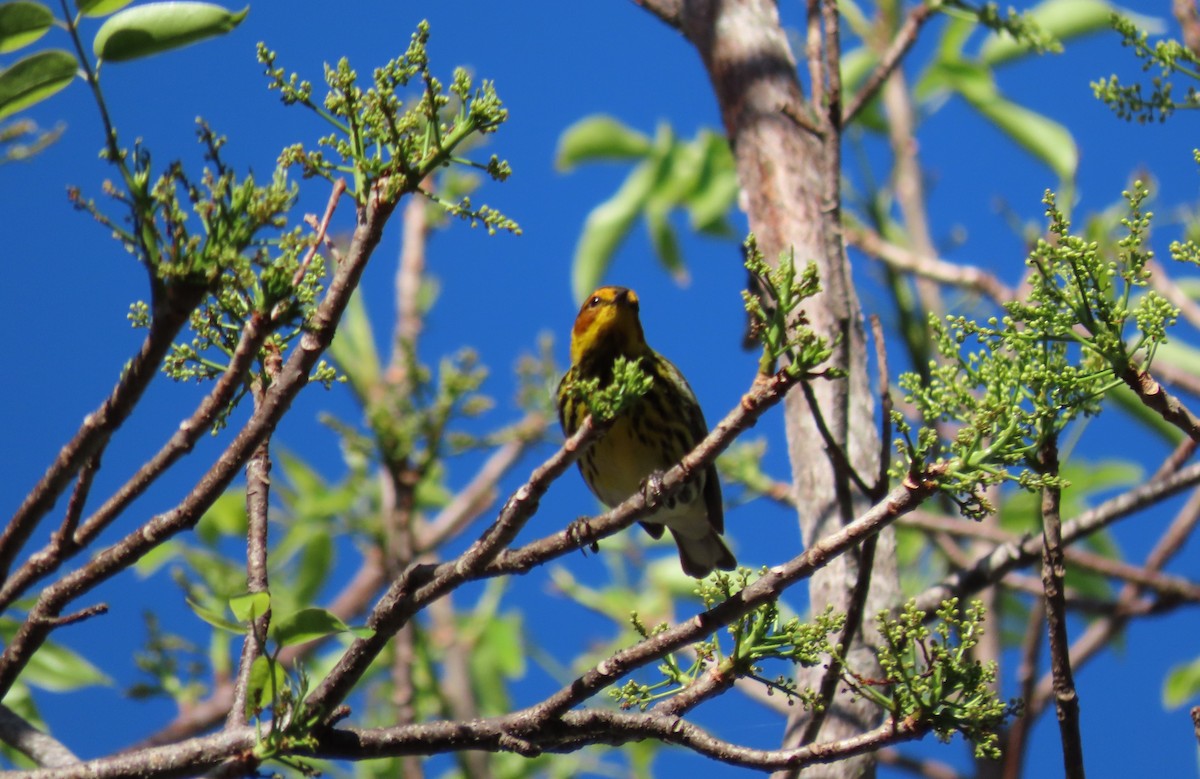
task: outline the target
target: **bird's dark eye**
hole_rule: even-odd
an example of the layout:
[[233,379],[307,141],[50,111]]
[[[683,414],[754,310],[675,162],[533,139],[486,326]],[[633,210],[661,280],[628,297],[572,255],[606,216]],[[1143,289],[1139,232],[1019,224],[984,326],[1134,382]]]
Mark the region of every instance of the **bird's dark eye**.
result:
[[588,308],[593,308],[601,304],[602,300],[599,296],[593,296],[588,303]]

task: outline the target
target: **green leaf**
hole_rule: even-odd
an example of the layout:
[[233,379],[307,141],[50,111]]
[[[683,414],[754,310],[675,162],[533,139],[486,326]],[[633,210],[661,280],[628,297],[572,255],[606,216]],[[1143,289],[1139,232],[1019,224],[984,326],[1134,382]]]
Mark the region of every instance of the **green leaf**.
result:
[[229,632],[240,635],[245,633],[244,626],[229,619],[224,613],[203,605],[189,597],[186,601],[198,617],[210,625]]
[[1079,162],[1078,148],[1069,130],[1062,125],[1044,116],[1004,99],[997,94],[990,97],[982,97],[977,93],[963,91],[963,95],[973,107],[995,124],[1007,135],[1045,164],[1065,183],[1073,181]]
[[686,205],[692,227],[699,232],[713,235],[726,236],[732,234],[727,217],[735,202],[740,188],[732,155],[724,137],[712,132],[704,131],[698,140],[702,145],[697,181],[691,193],[686,195]]
[[666,208],[662,205],[646,209],[645,215],[653,249],[659,260],[677,282],[683,284],[688,283],[689,275],[683,263],[678,241],[674,228],[670,225]]
[[284,690],[287,685],[286,671],[281,665],[265,655],[258,655],[252,663],[248,677],[245,714],[248,721],[254,721],[261,711],[273,705],[280,691]]
[[42,37],[54,24],[54,15],[45,5],[33,2],[0,2],[0,53],[6,53],[18,50]]
[[266,613],[271,607],[271,600],[269,592],[254,592],[234,597],[229,600],[229,606],[235,618],[241,623],[249,623]]
[[81,14],[88,17],[100,17],[109,15],[119,10],[129,4],[133,0],[77,0],[77,6]]
[[[1110,29],[1110,18],[1115,11],[1127,16],[1131,14],[1104,0],[1047,0],[1026,13],[1044,31],[1063,41]],[[1030,52],[1030,47],[1007,34],[992,32],[984,41],[979,53],[980,60],[987,65],[996,65],[1011,61]],[[1157,18],[1137,15],[1136,22],[1139,27],[1159,35],[1165,27]]]
[[210,545],[216,544],[221,537],[246,537],[248,521],[245,503],[245,489],[231,489],[222,494],[204,514],[197,524],[196,534],[199,539]]
[[22,672],[20,679],[31,686],[54,692],[64,692],[88,686],[109,685],[113,682],[108,677],[82,656],[58,644],[47,642],[32,657]]
[[249,10],[249,6],[235,13],[219,6],[200,2],[158,2],[123,10],[109,18],[98,31],[93,42],[93,51],[98,58],[112,62],[127,61],[182,47],[212,37],[230,32],[244,19]]
[[325,609],[309,607],[276,621],[271,630],[273,636],[281,647],[306,643],[313,640],[348,631],[349,629],[338,617]]
[[316,596],[324,585],[332,564],[334,549],[329,533],[322,531],[310,533],[301,551],[294,589],[297,602],[302,603],[311,602]]
[[1183,705],[1200,694],[1200,658],[1190,662],[1173,667],[1165,678],[1163,688],[1163,704],[1165,708],[1175,709]]
[[604,115],[595,115],[581,119],[566,129],[561,136],[555,158],[555,166],[562,171],[566,171],[586,162],[641,159],[649,153],[652,147],[650,138],[644,134],[630,128],[613,117]]
[[36,53],[20,60],[7,69],[0,72],[0,120],[23,109],[47,99],[70,84],[77,72],[76,58],[68,52],[56,49]]
[[144,579],[150,577],[165,565],[179,555],[180,550],[177,539],[171,539],[166,542],[152,548],[135,563],[134,570],[138,576]]
[[572,287],[578,304],[598,285],[618,248],[628,234],[657,179],[657,166],[654,161],[647,160],[638,164],[613,197],[597,206],[588,215],[575,252],[572,271]]
[[356,291],[352,296],[344,312],[335,338],[329,350],[340,371],[345,374],[351,387],[360,399],[365,400],[367,392],[379,382],[380,364],[372,328],[361,293]]

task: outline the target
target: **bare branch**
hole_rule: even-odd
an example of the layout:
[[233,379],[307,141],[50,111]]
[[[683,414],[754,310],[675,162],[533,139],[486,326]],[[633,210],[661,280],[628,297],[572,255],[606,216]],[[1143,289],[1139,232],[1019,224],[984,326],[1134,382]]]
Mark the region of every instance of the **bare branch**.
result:
[[915,43],[921,27],[929,20],[940,3],[926,1],[915,7],[910,11],[897,34],[881,57],[879,63],[847,106],[843,115],[842,124],[848,126],[868,103],[873,99],[880,88]]
[[[928,588],[916,598],[916,607],[931,614],[944,599],[952,597],[965,597],[995,583],[1012,570],[1030,564],[1041,555],[1041,540],[1026,536],[1019,542],[1004,544],[979,559],[971,569],[952,573],[941,582]],[[1133,513],[1190,487],[1200,484],[1200,464],[1194,464],[1176,472],[1151,481],[1107,501],[1064,524],[1063,529],[1063,542],[1068,545]]]
[[1128,365],[1119,377],[1138,397],[1146,406],[1161,415],[1164,420],[1178,428],[1195,441],[1200,441],[1200,419],[1194,414],[1179,400],[1158,383],[1148,371],[1136,369],[1133,365]]
[[996,302],[1001,303],[1014,299],[1015,292],[992,275],[976,267],[961,265],[929,256],[924,256],[886,241],[877,233],[862,225],[848,225],[843,229],[847,243],[878,259],[899,271],[909,272],[922,277],[985,295]]
[[[1030,701],[1037,678],[1038,660],[1042,644],[1042,624],[1045,619],[1045,599],[1035,599],[1030,609],[1025,635],[1021,644],[1020,655],[1021,659],[1017,672],[1017,680],[1021,693],[1021,700]],[[1036,718],[1034,713],[1027,709],[1013,723],[1007,736],[1003,757],[1003,779],[1020,779],[1022,765],[1028,744],[1029,736]]]
[[[246,467],[246,505],[248,522],[247,537],[247,590],[251,593],[269,593],[269,583],[267,566],[268,550],[268,521],[271,460],[268,442],[263,441]],[[255,615],[244,638],[234,689],[234,693],[226,723],[231,727],[247,724],[246,715],[247,701],[252,665],[264,650],[272,612],[268,608],[266,613]]]
[[517,435],[492,453],[469,483],[431,520],[427,523],[417,541],[417,549],[422,552],[436,548],[450,538],[456,535],[481,514],[496,498],[496,487],[500,480],[516,463],[547,427],[547,420],[539,414],[531,414],[516,425]]
[[[1063,582],[1065,571],[1061,517],[1061,487],[1057,482],[1042,487],[1041,512],[1042,528],[1042,582],[1045,594],[1046,612],[1049,636],[1050,659],[1054,681],[1054,690],[1061,741],[1065,776],[1069,779],[1084,779],[1082,740],[1079,717],[1079,702],[1070,661]],[[1050,432],[1043,441],[1039,455],[1038,470],[1047,477],[1057,478],[1059,473],[1059,458],[1056,434]]]
[[121,372],[121,376],[108,398],[93,412],[87,415],[74,437],[66,444],[38,483],[27,494],[21,505],[0,534],[0,580],[7,579],[15,558],[30,535],[85,463],[101,455],[112,435],[128,417],[157,371],[177,335],[204,294],[205,288],[180,284],[169,288],[162,300],[156,300],[149,330],[139,351]]
[[6,706],[0,704],[0,741],[18,751],[43,768],[60,768],[78,764],[79,760],[67,747],[52,737],[34,727]]
[[128,567],[170,537],[192,526],[226,489],[256,449],[266,439],[309,378],[332,338],[337,324],[373,250],[381,238],[383,226],[396,204],[374,193],[366,198],[346,261],[337,268],[324,298],[282,369],[278,380],[270,387],[252,417],[179,505],[157,516],[111,546],[98,552],[86,565],[43,590],[27,618],[0,656],[0,694],[6,693],[27,662],[48,637],[52,619],[58,616],[67,604]]
[[56,571],[68,559],[84,548],[172,465],[191,450],[199,439],[210,430],[218,415],[227,407],[243,384],[247,373],[257,356],[259,349],[274,327],[258,316],[252,316],[247,322],[226,370],[191,416],[181,423],[167,443],[75,531],[52,538],[50,543],[34,555],[0,586],[0,608],[6,607],[26,592],[32,584]]

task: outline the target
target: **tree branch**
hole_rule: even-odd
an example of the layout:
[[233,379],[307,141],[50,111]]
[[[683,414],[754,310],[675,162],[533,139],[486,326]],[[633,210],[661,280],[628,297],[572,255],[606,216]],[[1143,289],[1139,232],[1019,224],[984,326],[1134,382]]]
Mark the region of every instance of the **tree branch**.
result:
[[[987,586],[994,584],[1011,571],[1030,564],[1041,556],[1041,540],[1027,536],[1019,541],[1001,545],[979,559],[971,569],[952,573],[940,582],[928,588],[915,598],[917,607],[931,614],[943,600],[952,597],[966,597]],[[1113,498],[1067,522],[1063,527],[1063,542],[1068,545],[1133,513],[1190,487],[1200,484],[1200,464],[1193,465],[1149,482]]]
[[[1070,661],[1063,582],[1065,571],[1061,518],[1061,487],[1057,482],[1042,486],[1041,512],[1042,528],[1042,581],[1045,597],[1051,665],[1054,679],[1054,689],[1062,747],[1064,774],[1069,779],[1084,779],[1082,740],[1079,721],[1079,703]],[[1039,455],[1038,469],[1046,477],[1057,480],[1059,473],[1059,458],[1056,433],[1046,433]]]
[[193,526],[237,475],[258,446],[267,438],[304,385],[333,337],[337,324],[382,233],[383,226],[396,204],[381,195],[388,182],[380,182],[366,200],[345,262],[338,266],[324,298],[282,369],[278,381],[265,393],[263,402],[235,438],[178,506],[156,517],[111,546],[98,552],[86,565],[43,590],[27,618],[0,656],[0,695],[6,693],[28,661],[49,635],[53,618],[58,616],[66,605],[128,567],[170,537]]

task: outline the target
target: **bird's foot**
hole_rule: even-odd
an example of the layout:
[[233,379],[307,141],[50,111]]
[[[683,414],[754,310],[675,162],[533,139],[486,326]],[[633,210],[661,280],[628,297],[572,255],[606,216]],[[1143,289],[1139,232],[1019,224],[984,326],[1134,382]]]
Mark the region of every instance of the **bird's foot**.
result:
[[572,521],[567,527],[566,531],[568,539],[579,547],[586,554],[588,548],[594,553],[599,553],[599,546],[598,542],[594,540],[589,543],[586,542],[586,536],[590,534],[589,518],[585,516]]
[[660,471],[653,471],[642,481],[641,491],[647,503],[654,504],[660,500],[664,490],[663,482],[664,472]]

